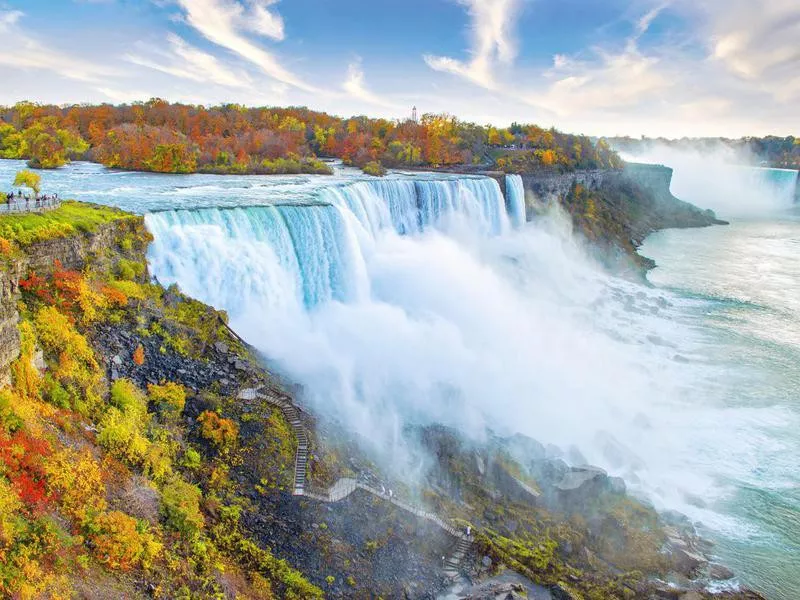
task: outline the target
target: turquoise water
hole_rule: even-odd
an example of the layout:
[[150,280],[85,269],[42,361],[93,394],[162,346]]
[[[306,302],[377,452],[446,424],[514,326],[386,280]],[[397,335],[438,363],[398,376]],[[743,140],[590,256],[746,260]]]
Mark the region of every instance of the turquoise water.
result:
[[748,218],[734,218],[730,226],[696,230],[668,230],[650,236],[641,251],[659,263],[649,278],[656,286],[698,301],[683,317],[687,327],[701,328],[707,340],[707,360],[730,367],[730,374],[716,383],[721,393],[717,397],[730,408],[765,409],[744,439],[723,420],[719,422],[719,436],[732,436],[730,443],[739,447],[734,460],[717,465],[720,496],[707,507],[712,521],[719,513],[727,516],[722,527],[710,531],[718,543],[717,551],[744,581],[775,599],[792,600],[800,597],[800,430],[796,427],[800,419],[800,210],[786,209]]
[[[796,172],[723,170],[709,174],[678,167],[672,191],[733,221],[730,227],[662,232],[649,237],[642,251],[660,264],[650,275],[653,290],[610,278],[593,266],[558,214],[518,229],[520,214],[513,201],[508,207],[491,179],[396,173],[380,181],[341,169],[335,177],[187,176],[113,172],[92,164],[80,163],[43,174],[43,190],[143,213],[156,239],[149,253],[151,270],[165,283],[177,282],[186,292],[229,312],[233,326],[305,388],[308,401],[322,414],[348,422],[361,436],[402,464],[402,429],[405,422],[442,422],[480,435],[487,424],[497,431],[521,432],[565,448],[575,445],[589,461],[625,478],[631,489],[650,498],[658,507],[679,509],[701,524],[718,543],[716,553],[747,583],[780,600],[795,600],[800,586],[800,434],[800,215],[790,209]],[[21,161],[0,161],[0,189],[9,185]]]

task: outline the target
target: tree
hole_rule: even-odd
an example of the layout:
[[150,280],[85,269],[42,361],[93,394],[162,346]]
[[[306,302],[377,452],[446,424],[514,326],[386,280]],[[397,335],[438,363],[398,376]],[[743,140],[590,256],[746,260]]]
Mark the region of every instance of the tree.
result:
[[37,195],[40,193],[41,177],[32,171],[28,170],[22,170],[17,173],[13,185],[19,187],[28,187]]

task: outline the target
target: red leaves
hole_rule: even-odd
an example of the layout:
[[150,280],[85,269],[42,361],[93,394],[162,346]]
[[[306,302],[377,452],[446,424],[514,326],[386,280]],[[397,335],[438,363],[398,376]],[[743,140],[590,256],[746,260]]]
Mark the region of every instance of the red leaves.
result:
[[44,460],[52,451],[50,445],[47,441],[32,437],[22,429],[9,436],[0,434],[0,469],[10,482],[18,495],[25,505],[28,512],[34,514],[41,512],[47,504],[54,499],[47,493]]

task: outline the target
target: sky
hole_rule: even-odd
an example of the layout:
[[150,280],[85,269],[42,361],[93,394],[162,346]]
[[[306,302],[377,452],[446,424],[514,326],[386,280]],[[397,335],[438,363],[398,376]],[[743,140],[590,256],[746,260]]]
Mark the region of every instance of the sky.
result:
[[800,135],[800,0],[0,0],[0,104],[12,104],[22,99],[58,104],[88,102],[128,103],[156,97],[195,104],[233,102],[253,106],[301,105],[343,116],[362,114],[405,119],[416,105],[420,113],[449,113],[469,121],[505,126],[515,121],[556,127],[569,132],[602,135],[695,136]]

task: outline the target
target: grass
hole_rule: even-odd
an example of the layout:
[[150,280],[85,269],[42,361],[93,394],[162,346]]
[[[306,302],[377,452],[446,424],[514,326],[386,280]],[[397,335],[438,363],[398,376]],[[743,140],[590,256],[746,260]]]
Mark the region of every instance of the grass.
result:
[[118,220],[131,218],[132,215],[116,208],[73,201],[64,201],[59,208],[39,213],[18,213],[4,214],[0,206],[0,236],[9,242],[24,246],[54,238],[65,237],[76,231],[91,232],[96,230],[99,225]]

